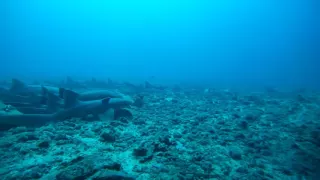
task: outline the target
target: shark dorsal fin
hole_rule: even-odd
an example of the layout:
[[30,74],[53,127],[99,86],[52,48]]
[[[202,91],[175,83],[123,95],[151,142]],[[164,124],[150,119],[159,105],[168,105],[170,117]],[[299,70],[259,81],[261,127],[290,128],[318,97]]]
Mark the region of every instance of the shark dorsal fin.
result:
[[13,80],[12,78],[12,83],[10,89],[10,91],[18,91],[22,89],[26,88],[26,86],[23,82],[19,80],[14,78]]
[[64,103],[64,107],[66,108],[70,108],[78,104],[79,102],[78,98],[79,94],[73,91],[69,90],[64,90],[63,95]]

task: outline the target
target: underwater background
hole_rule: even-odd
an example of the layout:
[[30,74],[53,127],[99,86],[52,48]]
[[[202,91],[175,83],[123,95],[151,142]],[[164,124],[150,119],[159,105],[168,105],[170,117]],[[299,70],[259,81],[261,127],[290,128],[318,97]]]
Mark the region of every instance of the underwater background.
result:
[[109,77],[123,79],[144,79],[154,76],[158,81],[189,82],[230,85],[247,86],[255,85],[294,86],[300,86],[319,87],[319,12],[319,2],[315,0],[262,0],[258,1],[250,0],[229,0],[171,1],[167,0],[157,1],[138,0],[82,1],[48,1],[32,0],[28,1],[6,0],[1,2],[1,41],[2,51],[1,76],[44,77],[68,76],[77,77]]
[[316,0],[89,0],[0,0],[0,180],[7,180],[150,180],[320,180],[320,175],[320,13],[320,1]]

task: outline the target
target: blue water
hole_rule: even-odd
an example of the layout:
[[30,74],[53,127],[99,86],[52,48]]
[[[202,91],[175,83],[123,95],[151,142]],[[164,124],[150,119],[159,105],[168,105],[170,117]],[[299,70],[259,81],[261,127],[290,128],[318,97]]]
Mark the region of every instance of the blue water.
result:
[[145,80],[152,76],[163,82],[172,81],[185,81],[189,82],[230,85],[236,84],[240,86],[257,85],[319,87],[319,17],[319,3],[315,0],[262,0],[258,1],[250,0],[203,0],[197,1],[163,0],[149,1],[145,0],[75,1],[64,1],[60,0],[50,1],[31,0],[27,1],[5,0],[1,2],[1,52],[1,76],[6,77],[23,77],[32,79],[42,77],[62,77],[66,76],[79,77],[104,77]]
[[320,179],[320,34],[320,0],[86,0],[0,0],[0,180],[21,179],[59,180],[78,179],[94,179],[165,180],[222,179],[257,180],[286,179],[291,180]]

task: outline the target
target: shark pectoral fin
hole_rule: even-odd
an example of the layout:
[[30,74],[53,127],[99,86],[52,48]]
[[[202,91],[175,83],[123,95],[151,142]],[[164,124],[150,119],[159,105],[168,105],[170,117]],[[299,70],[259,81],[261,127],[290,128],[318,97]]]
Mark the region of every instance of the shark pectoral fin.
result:
[[109,109],[104,113],[100,115],[99,114],[99,119],[104,121],[105,120],[114,120],[114,114],[115,110],[112,108]]
[[78,98],[79,94],[73,91],[69,90],[64,90],[63,94],[64,104],[65,108],[70,108],[74,106],[79,103],[79,102]]
[[122,117],[130,118],[134,117],[133,116],[130,110],[126,109],[115,109],[114,112],[114,119],[118,119]]
[[11,88],[10,86],[10,91],[15,91],[20,90],[25,88],[26,86],[23,82],[17,79],[13,78],[12,81]]
[[108,105],[110,101],[110,99],[112,98],[109,97],[105,98],[101,100],[103,105]]

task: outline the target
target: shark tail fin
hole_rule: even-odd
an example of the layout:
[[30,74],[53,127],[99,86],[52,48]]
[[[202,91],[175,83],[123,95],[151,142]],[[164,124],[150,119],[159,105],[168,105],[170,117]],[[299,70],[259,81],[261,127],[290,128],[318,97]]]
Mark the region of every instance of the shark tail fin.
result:
[[59,88],[59,97],[62,99],[64,99],[64,93],[66,89],[64,88]]
[[50,112],[54,112],[58,110],[59,110],[60,105],[60,101],[61,99],[59,97],[52,93],[48,91],[46,95],[46,102],[47,108]]
[[48,99],[48,97],[46,96],[41,96],[40,99],[40,104],[43,105],[47,105]]
[[69,90],[64,90],[63,95],[64,103],[64,107],[66,108],[70,108],[74,106],[79,103],[79,102],[78,98],[79,94],[73,91]]
[[14,78],[13,80],[12,78],[12,83],[10,89],[10,91],[18,91],[25,88],[26,86],[24,82],[23,84],[23,82],[19,80]]

